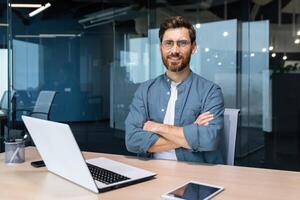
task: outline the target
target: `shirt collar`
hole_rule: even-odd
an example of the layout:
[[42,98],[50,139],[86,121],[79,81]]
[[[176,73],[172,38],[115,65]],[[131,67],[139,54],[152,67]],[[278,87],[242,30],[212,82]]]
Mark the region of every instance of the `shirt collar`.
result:
[[[191,72],[185,80],[184,80],[179,84],[176,86],[180,88],[185,86],[186,85],[190,84],[192,80],[193,74],[194,74],[192,70],[191,71]],[[163,79],[166,84],[167,84],[170,89],[171,86],[171,81],[173,81],[169,78],[168,77],[166,73],[164,73]]]

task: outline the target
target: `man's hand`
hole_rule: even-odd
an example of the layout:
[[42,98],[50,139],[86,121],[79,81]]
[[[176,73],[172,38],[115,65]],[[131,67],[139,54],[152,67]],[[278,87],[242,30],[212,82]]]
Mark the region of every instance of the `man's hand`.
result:
[[213,114],[209,113],[211,112],[206,112],[204,113],[203,113],[199,115],[194,123],[195,124],[196,124],[200,126],[206,126],[210,123],[208,122],[214,119]]
[[144,123],[143,130],[156,133],[158,132],[159,128],[161,125],[162,124],[158,123],[152,121],[148,121]]
[[[151,146],[148,150],[148,152],[153,152],[151,153],[158,152],[167,151],[167,150],[179,148],[180,146],[169,140],[161,136],[160,136],[156,143]],[[151,132],[158,134],[161,127],[162,129],[164,125],[156,122],[150,121],[148,121],[144,123],[143,130]]]

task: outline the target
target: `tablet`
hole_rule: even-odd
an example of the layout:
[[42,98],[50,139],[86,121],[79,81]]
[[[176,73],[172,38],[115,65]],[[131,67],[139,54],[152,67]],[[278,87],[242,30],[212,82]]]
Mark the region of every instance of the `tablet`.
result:
[[167,193],[162,195],[162,198],[166,200],[206,200],[211,199],[211,198],[219,193],[224,190],[224,187],[213,185],[198,182],[194,181],[190,181],[185,184]]

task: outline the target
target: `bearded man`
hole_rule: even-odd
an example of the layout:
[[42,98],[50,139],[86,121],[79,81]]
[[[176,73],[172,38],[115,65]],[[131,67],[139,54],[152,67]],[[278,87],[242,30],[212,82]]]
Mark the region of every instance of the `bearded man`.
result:
[[159,32],[161,56],[167,72],[154,79],[142,83],[137,90],[130,106],[130,110],[125,122],[126,132],[125,140],[127,149],[131,152],[147,155],[157,159],[165,159],[194,162],[209,163],[224,163],[219,146],[223,127],[224,100],[220,87],[214,83],[192,72],[189,65],[191,56],[196,50],[196,35],[194,27],[185,19],[181,16],[172,16],[165,20],[160,26]]

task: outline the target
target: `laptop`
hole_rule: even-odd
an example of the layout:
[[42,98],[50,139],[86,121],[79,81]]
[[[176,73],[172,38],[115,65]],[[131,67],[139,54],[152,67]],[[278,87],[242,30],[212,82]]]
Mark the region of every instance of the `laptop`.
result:
[[104,157],[100,157],[93,159],[85,160],[74,137],[69,125],[35,118],[26,116],[22,116],[22,118],[28,131],[32,138],[48,170],[53,173],[83,187],[96,193],[103,192],[148,180],[154,177],[156,174],[152,172],[115,161]]

